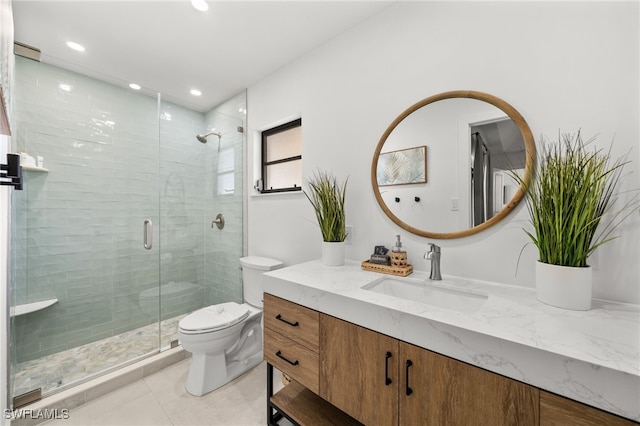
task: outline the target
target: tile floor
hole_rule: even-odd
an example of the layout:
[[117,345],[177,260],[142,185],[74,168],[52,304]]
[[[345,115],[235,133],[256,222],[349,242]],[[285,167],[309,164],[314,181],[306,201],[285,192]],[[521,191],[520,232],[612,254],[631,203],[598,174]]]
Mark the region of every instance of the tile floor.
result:
[[247,426],[266,425],[266,366],[264,362],[228,384],[202,397],[195,397],[187,393],[184,387],[191,359],[184,360],[70,411],[68,419],[54,420],[44,423],[48,426],[125,426],[150,425],[154,426],[173,425],[195,426],[200,425]]
[[113,367],[124,364],[139,357],[158,350],[159,334],[167,349],[170,342],[178,338],[178,323],[186,314],[161,321],[160,331],[156,323],[114,336],[64,351],[21,363],[16,366],[13,378],[13,395],[19,395],[37,388],[41,388],[44,395],[56,390],[69,387]]

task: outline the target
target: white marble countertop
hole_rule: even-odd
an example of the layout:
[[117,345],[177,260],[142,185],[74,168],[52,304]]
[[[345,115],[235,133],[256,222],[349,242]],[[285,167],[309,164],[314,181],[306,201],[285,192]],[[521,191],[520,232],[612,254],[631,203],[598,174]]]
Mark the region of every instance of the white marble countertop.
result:
[[[454,310],[376,293],[360,288],[384,277],[395,278],[388,275],[361,270],[360,262],[348,261],[341,267],[325,267],[318,261],[312,261],[265,273],[264,291],[310,308],[442,354],[640,422],[640,306],[595,300],[591,311],[568,311],[537,302],[534,289],[443,276],[443,282],[428,282],[440,286],[489,296],[483,305],[475,311]],[[407,280],[429,281],[426,273],[416,270]]]

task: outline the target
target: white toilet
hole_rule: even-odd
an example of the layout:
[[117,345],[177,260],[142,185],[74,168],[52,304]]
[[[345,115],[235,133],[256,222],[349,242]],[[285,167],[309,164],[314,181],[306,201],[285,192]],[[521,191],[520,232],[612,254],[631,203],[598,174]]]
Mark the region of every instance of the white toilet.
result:
[[245,303],[241,304],[230,302],[213,305],[198,310],[188,315],[179,322],[178,334],[180,342],[185,350],[192,353],[191,364],[185,389],[192,395],[201,396],[221,386],[260,363],[262,359],[262,329],[261,325],[263,304],[262,273],[281,267],[283,262],[263,257],[250,256],[240,258],[243,272],[243,295]]

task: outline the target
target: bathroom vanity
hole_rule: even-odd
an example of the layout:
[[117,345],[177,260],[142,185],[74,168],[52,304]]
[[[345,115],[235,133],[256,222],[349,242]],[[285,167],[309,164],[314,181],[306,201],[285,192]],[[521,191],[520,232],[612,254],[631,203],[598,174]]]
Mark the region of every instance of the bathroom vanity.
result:
[[348,262],[342,267],[325,267],[317,260],[264,274],[264,354],[270,375],[274,366],[295,380],[269,399],[269,412],[273,408],[301,424],[379,424],[422,425],[435,424],[548,425],[628,425],[640,421],[640,311],[638,306],[596,301],[591,312],[566,311],[542,304],[535,299],[535,290],[444,276],[443,282],[429,282],[425,273],[416,272],[405,279],[361,270],[359,262]]

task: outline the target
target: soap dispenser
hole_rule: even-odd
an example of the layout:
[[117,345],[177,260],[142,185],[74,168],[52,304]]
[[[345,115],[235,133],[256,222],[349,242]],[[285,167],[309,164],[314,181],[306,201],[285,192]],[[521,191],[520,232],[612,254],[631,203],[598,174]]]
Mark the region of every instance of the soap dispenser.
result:
[[391,260],[391,265],[394,266],[401,266],[399,267],[407,266],[408,262],[407,261],[407,255],[406,251],[402,245],[401,239],[401,235],[396,235],[396,244],[392,247]]

